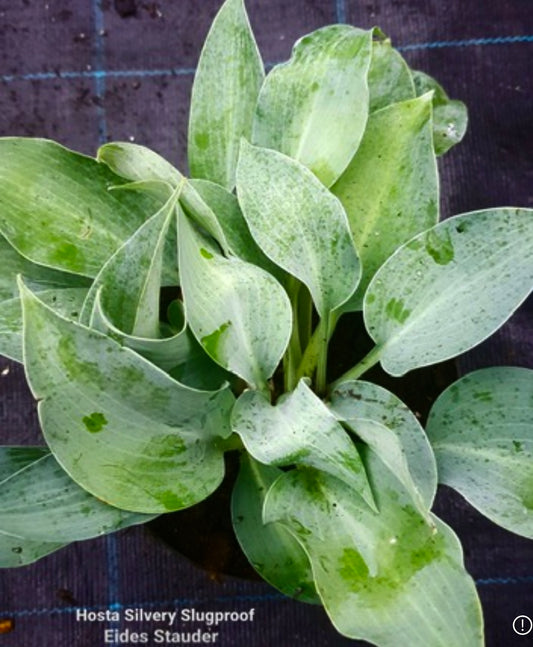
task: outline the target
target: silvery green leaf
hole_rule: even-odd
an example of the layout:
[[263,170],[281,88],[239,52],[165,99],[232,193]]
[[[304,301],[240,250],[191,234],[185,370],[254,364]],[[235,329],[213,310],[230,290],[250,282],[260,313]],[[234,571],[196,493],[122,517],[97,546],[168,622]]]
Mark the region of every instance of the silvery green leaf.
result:
[[0,568],[13,568],[28,565],[65,546],[63,543],[34,541],[11,535],[0,530]]
[[[68,543],[74,541],[87,539],[112,532],[128,526],[139,524],[150,520],[154,516],[131,513],[101,502],[76,484],[61,467],[50,453],[24,466],[0,482],[0,524],[3,532],[31,541],[51,543]],[[0,455],[19,451],[28,452],[23,448],[0,447]]]
[[318,312],[322,318],[348,299],[356,288],[361,269],[350,231],[346,214],[339,200],[328,191],[307,168],[298,162],[275,151],[253,146],[243,140],[237,173],[237,192],[242,211],[253,236],[265,254],[280,267],[299,279],[308,287]]
[[[382,437],[385,441],[391,433],[395,436],[396,440],[391,439],[391,450],[397,452],[399,443],[400,455],[398,459],[402,461],[401,454],[405,456],[409,473],[428,511],[432,506],[437,488],[437,470],[435,458],[430,444],[423,429],[415,415],[411,411],[397,396],[379,385],[360,380],[342,383],[332,391],[329,404],[331,411],[356,433],[360,433],[359,422],[372,421],[377,422],[387,428],[389,433],[382,432]],[[374,450],[383,459],[375,443],[368,442]],[[362,440],[368,440],[362,435]]]
[[372,30],[364,31],[345,25],[332,25],[317,30],[300,39],[295,45],[290,60],[273,68],[267,76],[260,92],[253,126],[252,142],[262,147],[275,149],[307,166],[326,186],[330,186],[342,173],[358,147],[366,125],[369,103],[367,77],[372,51]]
[[161,207],[172,194],[172,187],[170,184],[157,180],[143,180],[123,183],[110,187],[109,191],[123,191],[142,192],[147,193],[155,199]]
[[178,170],[157,153],[143,146],[135,144],[121,142],[107,144],[101,147],[98,152],[98,160],[109,166],[111,170],[131,182],[111,187],[116,191],[140,191],[156,196],[160,202],[160,207],[169,200],[174,190],[180,187],[180,201],[183,207],[194,220],[217,240],[224,250],[229,251],[223,232],[215,214],[211,208]]
[[265,389],[267,380],[272,376],[287,346],[292,327],[292,314],[289,300],[284,290],[274,277],[258,267],[234,257],[225,258],[214,243],[196,229],[184,213],[180,213],[178,228],[180,274],[187,322],[196,337],[210,356],[223,367],[241,377],[256,388]]
[[55,270],[33,263],[21,255],[0,234],[0,354],[22,363],[22,314],[17,282],[17,275],[21,274],[28,285],[34,290],[41,293],[43,300],[60,312],[69,316],[77,316],[81,307],[81,303],[90,285],[90,280],[80,276]]
[[188,158],[192,176],[213,181],[230,190],[234,187],[240,137],[250,138],[253,117],[258,95],[264,76],[263,64],[249,22],[243,0],[226,0],[214,20],[203,47],[198,64],[192,91],[188,141]]
[[390,39],[382,36],[378,39],[374,39],[372,43],[372,56],[368,76],[368,81],[370,96],[369,112],[371,113],[397,102],[415,98],[415,87],[410,69],[406,62],[398,51],[392,47]]
[[101,292],[98,292],[94,303],[91,321],[91,327],[99,331],[140,354],[154,364],[167,372],[176,366],[185,362],[191,354],[193,342],[187,332],[185,323],[177,333],[166,336],[162,335],[156,338],[145,337],[127,334],[115,326],[106,314],[101,302]]
[[[31,563],[61,548],[66,544],[61,543],[34,541],[25,539],[0,530],[0,568],[18,567]],[[49,454],[48,448],[42,447],[25,447],[5,446],[0,448],[0,483],[28,465]]]
[[2,482],[24,468],[51,453],[47,447],[30,446],[0,446],[0,482]]
[[396,477],[408,493],[415,507],[428,524],[432,523],[430,512],[431,504],[428,505],[418,487],[410,470],[405,451],[402,445],[401,440],[396,433],[381,423],[374,420],[364,419],[358,419],[352,422],[351,427],[361,440],[371,449]]
[[345,172],[331,190],[340,199],[347,213],[353,238],[359,253],[363,269],[363,275],[355,295],[343,306],[343,310],[361,309],[364,293],[372,277],[385,260],[400,246],[420,232],[437,224],[439,216],[439,196],[438,173],[432,142],[431,95],[427,94],[419,98],[391,105],[370,115],[367,127],[360,146]]
[[[161,337],[159,315],[160,292],[165,245],[171,221],[174,221],[179,189],[177,188],[159,211],[142,225],[110,258],[104,265],[95,279],[84,305],[80,321],[88,325],[91,321],[95,301],[98,294],[103,310],[113,325],[124,333],[132,336],[156,339]],[[176,255],[174,265],[178,265]]]
[[183,176],[177,169],[160,155],[148,148],[140,145],[128,142],[111,142],[100,147],[97,152],[97,160],[107,166],[117,175],[128,180],[132,183],[140,183],[148,181],[157,181],[172,187],[178,186]]
[[35,263],[77,274],[93,277],[112,253],[157,209],[157,204],[149,195],[109,191],[110,186],[120,183],[120,178],[94,159],[73,152],[56,143],[44,139],[2,138],[0,142],[0,231],[19,252]]
[[[177,328],[161,324],[162,337],[156,339],[139,337],[125,334],[113,325],[104,312],[97,294],[91,321],[91,327],[109,336],[120,344],[130,348],[166,372],[179,382],[196,389],[212,391],[218,389],[227,381],[230,375],[225,371],[209,357],[186,325],[184,314]],[[171,302],[172,310],[178,309],[182,310],[183,306],[180,301]]]
[[33,263],[20,254],[0,234],[0,303],[18,297],[17,275],[21,274],[29,286],[36,291],[51,289],[79,287],[88,287],[91,283],[89,279],[72,274],[55,270],[44,266]]
[[215,438],[229,435],[229,416],[234,399],[227,388],[216,391],[198,391],[180,384],[137,354],[98,332],[57,315],[21,283],[24,321],[24,348],[27,377],[34,396],[39,400],[39,415],[44,437],[54,456],[71,477],[83,488],[106,503],[134,512],[161,513],[189,506],[205,498],[219,485],[224,473],[223,456]]
[[243,260],[263,268],[278,279],[282,279],[282,272],[262,251],[252,236],[235,195],[217,184],[206,180],[190,180],[189,184],[198,194],[203,201],[211,208],[217,219],[224,234],[230,252]]
[[433,139],[436,155],[442,155],[464,138],[468,123],[468,113],[465,104],[458,100],[451,100],[442,87],[433,78],[421,71],[412,71],[417,95],[421,95],[429,91],[433,90]]
[[[23,330],[22,309],[20,296],[0,303],[0,354],[22,363],[23,359]],[[77,319],[82,308],[88,292],[88,288],[73,288],[45,289],[38,292],[40,299],[60,314],[68,318]]]
[[433,406],[428,419],[427,430],[436,454],[439,474],[439,481],[459,491],[470,503],[491,520],[510,531],[533,539],[533,370],[514,367],[494,367],[475,371],[460,379],[442,393]]
[[375,506],[363,464],[355,445],[335,417],[302,379],[293,392],[285,395],[273,407],[264,395],[255,391],[244,392],[237,400],[231,418],[232,428],[241,438],[248,452],[261,463],[277,466],[304,465],[315,467],[341,479],[369,505]]
[[380,513],[374,512],[360,501],[344,483],[328,474],[307,468],[286,473],[277,480],[267,494],[264,509],[264,521],[282,523],[302,545],[310,560],[316,587],[331,621],[340,633],[354,639],[362,639],[381,647],[429,647],[482,647],[484,643],[482,614],[474,582],[464,569],[460,543],[450,528],[434,517],[434,525],[427,525],[398,479],[369,451],[366,462]]
[[284,526],[276,523],[264,524],[262,518],[263,505],[266,493],[273,483],[283,472],[275,467],[263,465],[244,452],[241,457],[240,471],[233,490],[231,505],[232,521],[236,536],[243,551],[252,565],[264,579],[283,593],[300,601],[319,603],[308,558],[301,546]]
[[193,220],[216,240],[225,254],[230,254],[230,248],[223,229],[220,224],[219,219],[211,207],[196,190],[192,184],[188,181],[183,184],[180,196],[180,205],[188,216]]
[[382,367],[392,375],[399,376],[414,368],[439,362],[464,352],[487,338],[505,322],[528,295],[533,285],[533,209],[501,208],[463,214],[447,220],[414,238],[395,252],[375,275],[365,295],[364,312],[367,329],[378,346]]

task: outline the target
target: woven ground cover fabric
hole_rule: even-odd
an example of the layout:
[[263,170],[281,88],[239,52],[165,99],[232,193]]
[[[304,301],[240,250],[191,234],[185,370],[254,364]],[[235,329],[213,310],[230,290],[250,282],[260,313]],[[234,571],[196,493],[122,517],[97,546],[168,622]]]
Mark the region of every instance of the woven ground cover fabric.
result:
[[[87,154],[94,154],[99,144],[111,140],[130,140],[153,148],[185,171],[187,118],[193,74],[205,35],[221,1],[217,0],[144,1],[140,0],[0,0],[0,135],[48,137]],[[270,65],[287,59],[294,40],[312,30],[332,22],[347,22],[364,28],[379,25],[412,65],[438,78],[451,97],[463,100],[469,108],[470,124],[466,139],[440,162],[443,216],[494,206],[531,206],[533,131],[532,95],[533,11],[525,0],[450,0],[247,0],[250,19],[265,61]],[[109,537],[72,545],[23,569],[0,571],[0,621],[12,621],[12,631],[0,634],[0,647],[94,647],[103,645],[103,627],[150,631],[161,624],[84,622],[75,616],[78,609],[102,610],[195,608],[199,611],[256,611],[253,620],[226,624],[217,643],[226,647],[339,647],[364,644],[340,637],[331,626],[323,610],[287,599],[266,584],[206,573],[166,546],[143,527],[135,527]],[[484,609],[488,647],[523,647],[531,637],[519,637],[512,631],[513,618],[522,614],[533,616],[533,544],[494,526],[447,489],[440,490],[436,510],[457,532],[463,543],[467,568],[476,580]],[[0,357],[0,436],[2,444],[41,444],[34,402],[26,385],[21,366]],[[461,372],[491,365],[533,366],[533,299],[528,300],[498,334],[459,360]]]

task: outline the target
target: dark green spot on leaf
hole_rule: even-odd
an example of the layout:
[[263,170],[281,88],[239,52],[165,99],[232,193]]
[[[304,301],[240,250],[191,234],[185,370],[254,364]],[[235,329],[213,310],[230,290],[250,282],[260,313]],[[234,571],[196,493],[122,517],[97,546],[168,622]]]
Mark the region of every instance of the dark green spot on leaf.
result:
[[386,307],[386,312],[389,317],[394,319],[403,324],[408,317],[411,311],[405,308],[404,303],[401,299],[392,298],[387,304]]
[[450,235],[448,231],[438,233],[434,230],[427,231],[426,240],[426,251],[438,265],[446,265],[454,259],[454,250]]
[[105,417],[102,413],[94,412],[88,416],[84,416],[82,420],[87,430],[91,433],[98,433],[109,423]]
[[203,257],[207,259],[211,259],[213,258],[213,254],[212,254],[207,250],[204,248],[200,248],[200,253],[202,256]]

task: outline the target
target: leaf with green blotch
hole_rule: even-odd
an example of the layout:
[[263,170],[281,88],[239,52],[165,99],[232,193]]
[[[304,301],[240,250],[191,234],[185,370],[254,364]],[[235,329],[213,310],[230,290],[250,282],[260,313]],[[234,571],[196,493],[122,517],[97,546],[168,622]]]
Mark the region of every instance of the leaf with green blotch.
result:
[[216,438],[229,435],[229,417],[234,399],[228,388],[215,391],[199,391],[180,384],[136,353],[98,332],[57,315],[21,283],[24,323],[24,348],[27,377],[34,396],[39,400],[39,415],[44,437],[53,454],[74,481],[93,495],[114,506],[135,512],[160,513],[187,507],[205,498],[219,485],[224,473],[223,455]]
[[0,231],[19,252],[35,263],[73,273],[91,277],[95,276],[109,256],[151,215],[157,210],[157,202],[145,194],[134,195],[128,192],[114,192],[107,190],[120,182],[120,178],[94,159],[73,152],[56,143],[44,139],[2,138],[0,142]]
[[90,280],[84,277],[55,270],[33,263],[21,255],[0,234],[0,354],[22,363],[22,314],[17,282],[17,275],[22,275],[27,284],[34,290],[40,293],[43,300],[63,314],[70,316],[77,316],[80,310],[83,299],[90,285]]
[[94,305],[98,294],[102,310],[114,327],[128,335],[153,339],[161,338],[159,310],[160,304],[160,291],[165,245],[171,223],[175,218],[175,211],[180,189],[179,186],[160,210],[140,227],[110,258],[104,265],[94,281],[83,308],[80,321],[88,326],[91,322]]
[[[346,424],[357,434],[360,430],[359,424],[368,420],[380,423],[389,433],[377,430],[386,446],[388,436],[392,434],[396,439],[391,438],[391,451],[397,455],[398,460],[402,462],[401,453],[405,456],[409,475],[412,479],[417,490],[420,494],[427,510],[431,509],[437,489],[437,468],[433,451],[424,431],[417,418],[405,404],[393,393],[378,385],[360,380],[343,382],[332,391],[328,405],[337,418]],[[370,446],[379,454],[377,444],[369,442]],[[388,447],[384,446],[384,450],[388,451]],[[368,440],[362,435],[363,440]]]
[[17,275],[21,274],[29,286],[36,291],[41,291],[51,289],[85,287],[89,287],[92,282],[88,279],[80,276],[59,271],[33,263],[20,254],[0,234],[0,303],[18,297]]
[[[3,532],[31,541],[51,543],[67,543],[107,534],[128,526],[140,524],[152,519],[154,515],[145,515],[128,512],[101,502],[76,484],[61,467],[53,456],[49,453],[40,456],[20,467],[16,454],[22,453],[25,460],[30,448],[6,447],[0,447],[0,463],[7,458],[12,461],[14,469],[10,475],[0,481],[0,524]],[[41,452],[43,448],[31,448]]]
[[231,510],[233,527],[241,548],[256,571],[268,582],[286,595],[305,602],[320,604],[314,585],[309,560],[300,545],[282,525],[275,523],[263,524],[262,513],[265,495],[273,483],[283,472],[275,467],[263,465],[246,454],[242,454],[239,474],[232,493]]
[[[23,359],[23,332],[22,309],[20,297],[0,302],[0,354],[22,363]],[[88,292],[88,288],[72,287],[73,288],[46,289],[38,292],[40,299],[60,314],[71,319],[77,319],[82,308]]]
[[372,56],[368,76],[368,83],[370,96],[369,111],[371,113],[397,102],[415,98],[415,88],[410,68],[399,52],[393,48],[389,39],[379,32],[378,34],[381,38],[372,40]]
[[350,300],[341,307],[345,311],[361,309],[364,293],[372,277],[387,258],[399,247],[420,232],[437,224],[439,216],[439,192],[438,171],[432,143],[431,96],[427,94],[419,98],[394,104],[370,115],[367,127],[359,149],[343,175],[332,188],[332,192],[340,199],[346,211],[354,241],[359,253],[363,269],[363,276],[356,292]]
[[451,358],[477,345],[501,326],[527,297],[533,285],[533,209],[500,208],[469,213],[454,217],[417,236],[396,251],[376,273],[365,295],[364,313],[367,329],[378,346],[382,366],[390,375],[399,376],[412,369]]
[[262,251],[252,236],[235,195],[217,184],[206,180],[190,180],[189,184],[197,192],[200,197],[213,211],[224,233],[230,252],[243,260],[263,268],[279,280],[283,280],[283,273]]
[[436,454],[440,481],[461,493],[470,503],[491,520],[510,531],[533,539],[533,370],[515,367],[494,367],[475,371],[460,379],[442,393],[433,406],[428,419],[427,431]]
[[182,211],[179,217],[178,232],[180,273],[187,321],[192,331],[207,353],[223,367],[239,376],[255,387],[265,389],[267,380],[272,376],[287,346],[292,326],[292,314],[289,300],[284,290],[274,277],[258,267],[234,257],[225,258],[214,244],[191,223]]
[[340,633],[354,639],[362,639],[381,647],[404,645],[411,647],[483,647],[483,620],[474,582],[464,569],[460,543],[451,529],[434,516],[435,526],[427,525],[398,479],[369,451],[366,462],[380,512],[376,513],[361,502],[343,482],[325,473],[310,469],[294,470],[281,476],[270,489],[265,500],[264,521],[280,523],[286,527],[301,544],[310,559],[316,587],[331,621]]
[[348,299],[354,291],[359,279],[361,268],[351,235],[346,214],[339,200],[326,189],[307,168],[295,160],[275,151],[253,146],[243,140],[237,173],[237,192],[242,211],[253,236],[265,254],[280,267],[299,279],[308,287],[318,312],[322,318]]
[[113,325],[104,312],[97,294],[91,321],[91,327],[105,334],[121,344],[135,351],[182,383],[193,388],[212,391],[218,389],[228,380],[229,374],[225,371],[208,356],[186,325],[182,303],[177,301],[171,303],[173,311],[179,309],[181,313],[181,322],[177,327],[161,324],[162,337],[156,339],[144,338],[125,334]]
[[327,186],[332,185],[343,172],[359,145],[367,122],[369,103],[367,78],[372,52],[372,30],[365,31],[346,25],[332,25],[317,30],[300,39],[294,46],[290,60],[273,68],[266,78],[260,92],[254,120],[252,140],[254,144],[277,150],[307,166]]
[[176,188],[181,187],[180,196],[180,203],[188,214],[192,218],[218,241],[224,251],[228,252],[228,246],[222,229],[214,212],[182,174],[161,156],[150,149],[140,145],[124,142],[104,144],[98,151],[98,157],[99,161],[109,166],[110,170],[131,182],[111,187],[116,191],[123,191],[145,192],[155,196],[159,199],[161,207],[169,199]]
[[433,139],[436,155],[442,155],[464,138],[468,123],[468,113],[465,104],[458,100],[451,100],[442,87],[435,79],[420,71],[413,71],[412,73],[417,95],[421,95],[433,90]]
[[375,505],[362,461],[352,440],[323,402],[313,392],[302,379],[294,391],[280,398],[276,406],[272,406],[263,394],[253,391],[244,392],[237,400],[231,418],[232,428],[241,438],[248,452],[256,459],[265,464],[277,466],[302,465],[312,466],[339,478],[361,496],[370,507]]
[[249,138],[251,134],[253,117],[259,91],[264,78],[263,64],[248,19],[243,0],[226,0],[214,20],[203,47],[198,64],[192,91],[188,139],[188,158],[192,176],[213,181],[230,190],[234,187],[236,166],[241,136]]

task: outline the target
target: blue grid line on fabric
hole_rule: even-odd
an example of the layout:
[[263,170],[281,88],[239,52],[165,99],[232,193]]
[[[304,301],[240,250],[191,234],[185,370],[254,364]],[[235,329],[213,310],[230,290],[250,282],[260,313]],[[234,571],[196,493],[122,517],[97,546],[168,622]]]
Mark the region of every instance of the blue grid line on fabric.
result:
[[5,82],[23,81],[27,80],[32,81],[59,80],[74,79],[84,79],[128,78],[147,77],[174,76],[191,76],[195,74],[197,68],[167,68],[147,70],[143,69],[119,70],[107,70],[103,69],[91,70],[46,72],[30,73],[19,75],[2,75],[1,80]]
[[94,41],[93,64],[96,73],[92,77],[95,82],[95,92],[97,99],[98,133],[99,142],[104,144],[107,140],[107,125],[104,105],[106,76],[97,72],[105,70],[104,21],[104,17],[101,5],[101,0],[93,0],[92,4],[93,10],[94,31],[95,31]]
[[489,578],[481,578],[476,580],[476,584],[479,586],[496,585],[507,585],[522,584],[533,583],[533,575],[526,576],[511,577]]
[[120,606],[119,565],[119,557],[117,537],[111,534],[106,536],[105,546],[106,546],[107,569],[108,579],[108,593],[109,607],[112,608],[116,605]]
[[[129,608],[144,608],[157,607],[211,604],[216,603],[286,601],[291,599],[280,593],[266,593],[255,595],[237,595],[219,596],[212,598],[179,598],[166,600],[120,603],[116,602],[111,605],[77,606],[65,607],[24,609],[12,611],[6,610],[0,610],[0,617],[20,617],[65,614],[72,614],[79,610],[96,611],[109,610],[114,611]],[[526,584],[533,583],[533,575],[526,576],[482,578],[475,581],[478,586],[498,585],[498,586]]]
[[345,0],[335,0],[335,4],[336,20],[339,23],[347,23],[347,17],[346,4]]
[[460,47],[481,46],[520,43],[529,43],[533,42],[533,35],[518,35],[516,36],[506,36],[494,37],[476,38],[459,40],[439,41],[416,43],[401,45],[396,47],[399,51],[404,51],[424,49],[451,48]]
[[[152,69],[106,70],[102,64],[94,70],[45,72],[27,73],[18,75],[12,74],[2,74],[0,78],[3,82],[60,80],[71,79],[95,79],[104,81],[108,78],[134,78],[172,76],[193,76],[197,68],[189,67],[184,67]],[[416,43],[400,45],[396,47],[399,51],[477,46],[492,45],[500,45],[518,43],[533,43],[533,35],[517,35],[515,36],[504,36],[498,37]],[[105,93],[105,83],[96,88],[97,93]],[[276,63],[266,63],[266,68],[272,68]]]

